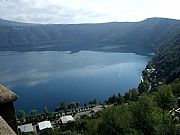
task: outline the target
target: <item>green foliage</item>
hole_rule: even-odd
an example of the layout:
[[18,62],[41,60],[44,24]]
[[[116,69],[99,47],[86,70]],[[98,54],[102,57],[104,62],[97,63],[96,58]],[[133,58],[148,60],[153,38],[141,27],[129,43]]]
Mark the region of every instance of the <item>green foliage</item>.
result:
[[155,56],[153,59],[153,62],[155,66],[156,70],[158,74],[157,78],[162,80],[163,81],[167,83],[171,83],[172,82],[176,79],[180,77],[180,41],[180,27],[179,23],[178,25],[175,25],[174,29],[171,29],[171,31],[167,37],[168,38],[164,40],[163,44],[159,47]]
[[123,103],[124,99],[120,94],[120,92],[117,97],[115,94],[111,97],[108,98],[108,101],[106,101],[108,105],[109,104],[116,104],[121,105]]
[[25,112],[23,110],[19,110],[18,113],[18,115],[17,116],[20,122],[20,123],[24,123],[25,121]]
[[132,115],[130,111],[129,111],[127,106],[123,105],[122,105],[118,107],[113,107],[109,109],[105,110],[104,115],[103,113],[102,119],[99,124],[98,129],[98,134],[101,135],[114,135],[125,134],[130,131],[131,127],[133,123],[132,119]]
[[140,83],[138,87],[139,93],[141,94],[148,91],[150,83],[149,85],[148,81],[143,81],[145,82]]
[[[159,18],[152,18],[140,22],[126,23],[108,23],[98,24],[64,25],[32,25],[26,24],[25,26],[21,23],[8,23],[9,21],[0,20],[0,48],[6,50],[32,50],[36,48],[41,48],[51,42],[51,50],[69,50],[74,51],[84,49],[84,48],[89,49],[97,49],[102,47],[102,45],[108,46],[116,44],[117,45],[123,45],[121,44],[128,45],[124,50],[129,50],[143,54],[143,53],[151,51],[154,49],[151,45],[160,45],[163,41],[168,39],[172,35],[171,31],[174,30],[178,31],[176,25],[179,24],[179,21],[169,19]],[[20,30],[14,29],[17,25]],[[76,46],[70,46],[68,45],[71,44],[78,45]],[[42,48],[47,50],[50,48]],[[86,43],[86,46],[83,44]]]
[[61,102],[60,103],[59,110],[63,110],[66,111],[67,109],[67,105],[69,105],[65,102],[63,101]]
[[47,107],[44,107],[43,111],[45,116],[47,117],[49,115],[49,111],[48,111]]
[[55,130],[49,129],[45,129],[38,135],[62,135],[62,134],[61,130],[57,129]]
[[80,104],[79,102],[75,102],[75,107],[78,108],[79,108]]
[[178,79],[176,80],[171,84],[173,93],[176,97],[180,97],[180,80]]
[[33,111],[32,109],[30,113],[32,116],[36,116],[37,114],[37,110],[33,109]]
[[128,91],[131,93],[131,97],[130,100],[135,101],[137,101],[139,95],[138,90],[137,88],[134,88]]
[[95,97],[92,101],[89,101],[89,105],[96,105],[97,103],[97,101]]
[[87,107],[87,103],[84,103],[84,107]]
[[161,109],[157,107],[151,96],[144,96],[141,98],[136,102],[130,104],[130,107],[133,114],[134,123],[136,127],[137,130],[142,133],[148,135],[157,133],[156,132],[156,127],[160,120],[161,120],[160,115],[161,117],[162,113]]
[[176,100],[172,92],[172,87],[170,85],[166,85],[165,84],[161,85],[158,89],[158,91],[156,95],[156,99],[158,106],[164,110],[167,110],[168,111],[176,107]]
[[131,93],[130,92],[126,92],[124,96],[124,99],[127,101],[131,99]]
[[91,120],[87,120],[85,126],[83,134],[86,135],[143,135],[143,134],[147,135],[162,134],[166,135],[167,134],[171,134],[173,135],[176,131],[174,122],[170,114],[162,109],[158,106],[153,93],[152,95],[149,94],[144,94],[144,95],[137,99],[137,101],[130,102],[130,104],[128,105],[120,105],[105,109],[102,114],[98,118]]

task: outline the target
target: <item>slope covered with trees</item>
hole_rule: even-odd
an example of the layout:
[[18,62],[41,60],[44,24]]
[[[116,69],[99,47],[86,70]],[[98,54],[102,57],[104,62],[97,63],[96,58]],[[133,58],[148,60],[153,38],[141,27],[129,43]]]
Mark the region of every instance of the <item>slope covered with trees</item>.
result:
[[155,56],[152,61],[155,66],[155,67],[157,74],[157,78],[162,81],[165,82],[170,83],[174,81],[175,79],[180,77],[180,25],[176,25],[176,29],[172,30],[168,38],[166,38],[163,42],[163,43],[158,49]]
[[33,50],[68,50],[72,51],[87,50],[106,50],[107,46],[111,51],[117,51],[140,52],[152,52],[156,45],[158,45],[161,43],[171,30],[175,29],[175,26],[180,23],[180,21],[171,19],[161,18],[151,18],[138,22],[117,22],[97,24],[46,24],[48,25],[40,24],[28,24],[4,20],[0,19],[0,50],[20,50],[24,51]]

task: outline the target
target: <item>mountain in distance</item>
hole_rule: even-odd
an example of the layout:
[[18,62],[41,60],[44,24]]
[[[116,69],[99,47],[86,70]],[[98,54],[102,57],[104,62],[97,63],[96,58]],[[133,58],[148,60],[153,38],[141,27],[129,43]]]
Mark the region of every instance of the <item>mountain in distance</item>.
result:
[[39,24],[25,23],[6,20],[0,18],[0,52],[5,50],[10,51],[51,51],[49,50],[58,51],[66,51],[77,52],[81,50],[90,50],[122,52],[131,52],[141,54],[146,54],[150,52],[155,52],[156,54],[152,60],[158,73],[157,78],[168,83],[173,82],[177,78],[179,78],[180,74],[180,20],[171,19],[165,18],[149,18],[139,22],[111,22],[107,23],[85,24]]
[[15,21],[5,20],[1,18],[0,19],[0,26],[24,26],[29,25],[29,26],[33,25],[37,25],[39,24],[27,23],[17,22]]
[[22,23],[13,21],[5,20],[1,18],[0,19],[0,26],[7,26],[20,25],[24,23]]
[[98,50],[107,51],[130,52],[141,53],[150,52],[154,52],[155,48],[163,43],[176,28],[180,26],[180,21],[178,20],[163,18],[149,18],[139,22],[116,22],[93,24],[35,24],[16,22],[0,19],[0,50],[30,51],[53,50],[62,50],[76,52],[82,50]]

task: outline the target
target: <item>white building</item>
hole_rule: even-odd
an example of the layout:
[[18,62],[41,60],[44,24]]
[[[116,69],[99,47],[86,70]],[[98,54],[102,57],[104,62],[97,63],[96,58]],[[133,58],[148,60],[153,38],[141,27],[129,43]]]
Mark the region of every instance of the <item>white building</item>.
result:
[[44,122],[39,122],[38,125],[38,127],[40,131],[44,129],[51,128],[52,128],[51,122],[49,121],[42,121]]
[[17,127],[19,128],[21,132],[33,132],[33,128],[32,123],[28,123],[30,124],[27,124],[19,126]]
[[60,117],[61,122],[64,124],[68,123],[69,122],[75,121],[73,117],[70,115],[66,115],[68,116],[64,116]]

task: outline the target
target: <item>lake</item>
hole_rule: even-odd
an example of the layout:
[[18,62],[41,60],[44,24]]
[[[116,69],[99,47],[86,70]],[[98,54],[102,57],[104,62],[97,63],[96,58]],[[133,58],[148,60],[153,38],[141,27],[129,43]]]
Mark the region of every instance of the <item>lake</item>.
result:
[[31,52],[22,52],[0,51],[0,59],[1,63],[0,70],[0,82],[18,95],[19,99],[15,102],[16,110],[22,109],[29,113],[31,109],[36,109],[41,112],[45,106],[50,110],[54,110],[58,106],[61,101],[71,102],[72,101],[79,101],[82,105],[86,102],[87,103],[95,98],[99,101],[103,101],[110,96],[120,93],[123,94],[128,90],[138,85],[140,81],[140,76],[142,71],[151,57],[147,56],[138,55],[133,53],[101,52],[91,51],[81,51],[77,53],[71,53],[67,51],[53,51]]

